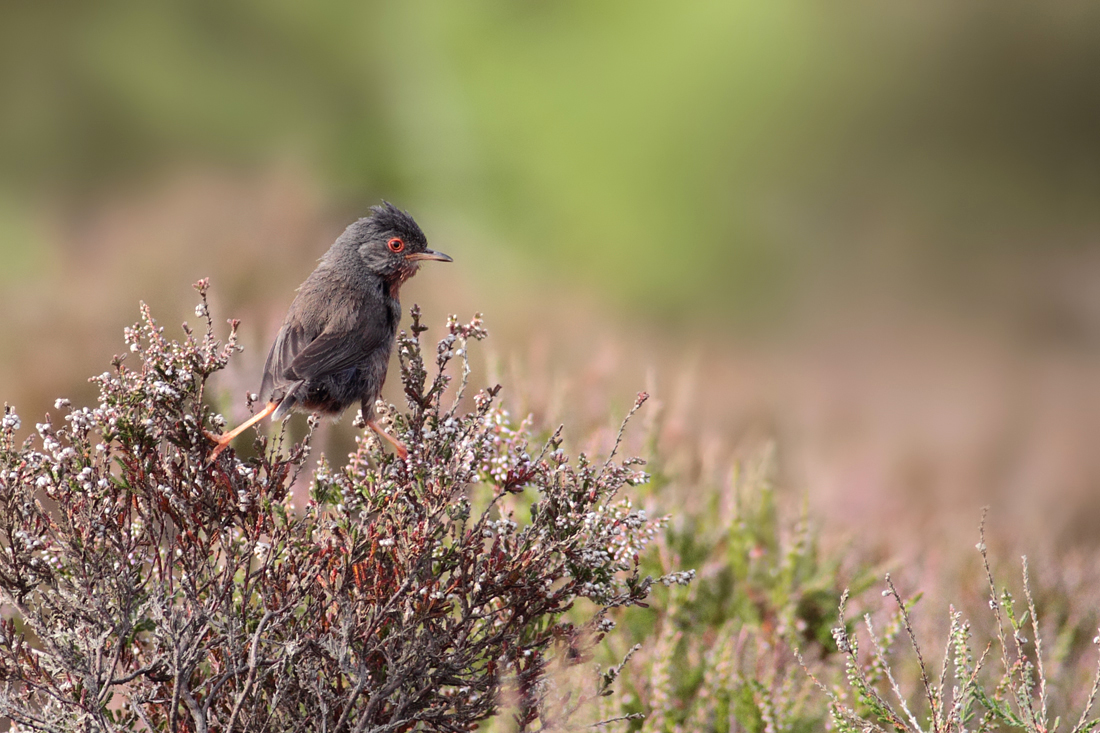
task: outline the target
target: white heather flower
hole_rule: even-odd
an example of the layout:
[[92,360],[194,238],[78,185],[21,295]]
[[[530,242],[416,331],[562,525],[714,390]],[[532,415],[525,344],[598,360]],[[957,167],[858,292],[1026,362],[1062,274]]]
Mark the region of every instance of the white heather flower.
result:
[[685,585],[689,584],[696,574],[694,569],[692,570],[676,572],[667,575],[661,578],[660,582],[667,587],[674,584],[679,585]]

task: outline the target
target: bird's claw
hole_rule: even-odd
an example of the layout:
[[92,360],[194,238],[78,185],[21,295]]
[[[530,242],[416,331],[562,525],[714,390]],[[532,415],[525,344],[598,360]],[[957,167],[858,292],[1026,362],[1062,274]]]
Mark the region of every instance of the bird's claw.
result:
[[367,424],[378,436],[390,444],[403,462],[408,459],[408,450],[404,443],[390,435],[374,420],[367,421]]
[[217,444],[210,456],[210,461],[213,462],[228,446],[231,441],[245,430],[274,412],[278,408],[278,403],[274,402],[270,402],[266,405],[264,410],[254,415],[249,419],[234,429],[225,433],[219,434],[215,434],[204,430],[203,433],[208,439]]
[[209,457],[210,462],[213,463],[217,458],[229,445],[234,436],[227,434],[217,434],[204,430],[203,433],[207,439],[216,444]]

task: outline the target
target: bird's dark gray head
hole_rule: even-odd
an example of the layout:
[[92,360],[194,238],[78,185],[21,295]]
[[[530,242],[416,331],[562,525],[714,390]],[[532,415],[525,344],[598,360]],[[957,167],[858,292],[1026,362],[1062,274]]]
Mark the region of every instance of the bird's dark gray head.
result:
[[359,220],[348,227],[340,238],[356,249],[363,262],[372,273],[399,284],[413,275],[423,260],[451,261],[450,256],[428,249],[425,235],[412,217],[406,212],[385,201],[381,205],[371,207],[371,215]]

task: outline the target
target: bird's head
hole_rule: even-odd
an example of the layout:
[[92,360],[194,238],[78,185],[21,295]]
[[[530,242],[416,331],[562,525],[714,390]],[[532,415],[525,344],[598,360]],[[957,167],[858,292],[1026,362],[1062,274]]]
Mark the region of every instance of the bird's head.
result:
[[354,240],[359,255],[371,273],[378,275],[395,284],[399,284],[416,273],[420,262],[425,260],[452,261],[452,257],[428,248],[425,235],[412,217],[406,212],[387,202],[371,208],[371,216],[361,219],[349,228],[349,234],[354,230]]

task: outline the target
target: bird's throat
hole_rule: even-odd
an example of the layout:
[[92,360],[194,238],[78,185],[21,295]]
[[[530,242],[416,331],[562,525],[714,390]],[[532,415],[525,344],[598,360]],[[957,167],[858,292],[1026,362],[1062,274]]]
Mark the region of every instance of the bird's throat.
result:
[[411,264],[400,268],[395,273],[384,278],[385,295],[399,301],[399,293],[401,286],[417,272],[418,268],[417,264]]

